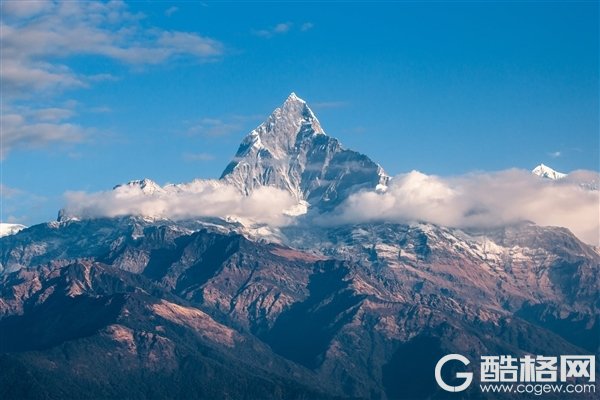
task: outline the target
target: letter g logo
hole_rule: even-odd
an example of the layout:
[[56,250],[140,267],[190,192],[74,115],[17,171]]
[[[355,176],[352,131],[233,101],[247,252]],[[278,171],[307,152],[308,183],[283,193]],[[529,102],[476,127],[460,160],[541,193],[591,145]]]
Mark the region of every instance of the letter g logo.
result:
[[458,386],[452,386],[443,381],[441,374],[441,370],[444,365],[449,361],[456,360],[462,362],[466,367],[470,362],[467,358],[462,355],[458,354],[450,354],[441,358],[436,365],[435,370],[435,378],[439,386],[444,390],[450,392],[459,392],[463,391],[468,388],[472,381],[473,377],[473,372],[460,372],[456,374],[456,378],[464,378],[465,382]]

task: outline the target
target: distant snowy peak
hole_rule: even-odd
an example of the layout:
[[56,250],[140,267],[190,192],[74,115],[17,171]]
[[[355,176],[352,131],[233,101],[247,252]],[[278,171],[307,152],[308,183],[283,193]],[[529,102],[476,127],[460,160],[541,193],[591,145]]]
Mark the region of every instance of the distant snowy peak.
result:
[[25,226],[20,224],[4,223],[0,223],[0,237],[2,237],[15,234],[24,229],[28,227]]
[[137,189],[141,190],[144,194],[153,194],[158,192],[163,192],[164,190],[160,185],[150,179],[146,178],[141,180],[134,180],[129,182],[125,184],[120,184],[115,186],[112,190]]
[[567,174],[556,171],[553,169],[543,164],[540,164],[532,170],[533,174],[541,177],[549,179],[554,180],[565,178]]
[[207,190],[213,190],[224,186],[228,183],[219,180],[211,179],[196,179],[190,182],[175,184],[167,184],[163,186],[147,178],[140,180],[133,180],[126,183],[117,185],[113,187],[113,191],[121,192],[126,191],[130,193],[140,193],[146,195],[160,196],[175,193],[201,193]]
[[281,107],[276,108],[267,120],[247,135],[242,141],[234,158],[224,171],[221,179],[233,185],[247,195],[261,186],[273,186],[288,191],[299,201],[305,201],[321,209],[331,209],[357,190],[381,188],[386,186],[389,178],[381,167],[366,156],[343,147],[338,140],[325,134],[317,118],[304,100],[292,92]]

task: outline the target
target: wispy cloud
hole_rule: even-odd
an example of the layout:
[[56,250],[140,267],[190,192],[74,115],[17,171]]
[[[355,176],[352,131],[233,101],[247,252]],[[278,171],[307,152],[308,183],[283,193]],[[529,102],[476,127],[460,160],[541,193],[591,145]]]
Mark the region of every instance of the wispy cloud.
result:
[[2,132],[0,159],[4,159],[10,151],[20,148],[40,148],[54,144],[77,143],[83,141],[91,130],[73,122],[72,118],[77,115],[76,108],[79,106],[77,102],[69,100],[62,103],[60,107],[42,107],[34,108],[23,105],[15,106],[6,104],[0,115],[0,128]]
[[301,25],[300,30],[304,32],[309,30],[313,28],[314,26],[314,24],[310,22],[306,22]]
[[110,107],[106,106],[95,106],[97,107],[92,107],[87,111],[94,113],[108,113],[112,111],[112,110]]
[[325,102],[320,102],[312,103],[309,105],[313,108],[317,110],[340,108],[341,108],[345,107],[349,105],[349,103],[345,101],[323,101]]
[[75,113],[72,109],[52,107],[53,108],[42,108],[30,111],[31,116],[36,119],[40,121],[51,122],[56,122],[71,118]]
[[227,136],[241,129],[241,124],[237,121],[224,121],[220,119],[204,118],[198,123],[188,129],[188,134],[193,135],[199,135],[212,137],[216,137]]
[[548,153],[549,156],[553,158],[558,158],[562,156],[562,152],[560,151],[556,151]]
[[280,23],[270,28],[265,29],[253,30],[252,33],[257,36],[265,38],[270,38],[274,36],[286,33],[292,28],[293,24],[290,22],[286,22],[284,23]]
[[271,38],[275,36],[285,34],[293,30],[294,28],[302,32],[308,31],[314,27],[313,23],[306,22],[298,26],[291,22],[282,22],[268,28],[252,30],[252,34],[264,38]]
[[184,153],[182,156],[185,161],[193,162],[200,161],[202,162],[211,161],[215,159],[215,155],[208,153],[202,152],[200,153]]
[[17,148],[39,148],[54,143],[75,143],[80,142],[86,137],[86,129],[79,125],[73,123],[61,122],[60,117],[57,113],[48,113],[48,109],[42,111],[42,116],[49,119],[40,119],[35,112],[29,116],[11,113],[7,114],[3,114],[0,118],[0,124],[2,131],[2,147],[0,153],[0,158],[4,159],[9,152]]
[[0,4],[2,15],[1,27],[2,65],[0,76],[4,106],[2,122],[3,134],[2,157],[15,147],[37,147],[56,142],[78,142],[85,136],[86,129],[69,120],[73,115],[57,106],[39,110],[33,106],[10,107],[17,101],[33,99],[42,94],[48,99],[66,90],[86,88],[100,81],[113,81],[120,78],[107,73],[88,74],[72,67],[67,60],[73,56],[97,56],[136,68],[182,59],[204,62],[218,59],[224,54],[224,46],[220,41],[191,32],[171,31],[148,25],[143,14],[131,12],[123,1],[39,1],[4,1]]
[[204,118],[194,123],[188,128],[187,133],[194,136],[198,135],[206,137],[222,137],[241,132],[243,131],[247,123],[260,120],[261,116],[255,115],[235,115],[219,118]]
[[169,17],[178,11],[179,11],[179,8],[175,6],[172,6],[165,10],[165,15]]
[[0,198],[4,199],[8,199],[13,198],[24,193],[21,189],[10,187],[2,183],[0,183]]
[[46,0],[31,0],[27,1],[7,1],[3,2],[2,7],[2,11],[8,15],[16,16],[22,18],[27,18],[33,16],[49,9],[53,6],[52,1]]
[[416,171],[395,177],[385,193],[369,191],[353,195],[337,209],[336,215],[322,222],[335,224],[373,221],[414,222],[428,222],[445,226],[464,228],[473,227],[493,227],[525,220],[542,225],[567,227],[581,239],[594,245],[600,245],[600,217],[599,212],[600,194],[599,190],[589,190],[590,185],[597,187],[600,177],[597,172],[585,171],[570,174],[568,178],[558,181],[551,181],[534,176],[526,170],[508,170],[494,173],[471,174],[453,178],[444,178],[420,173]]
[[[84,86],[91,77],[84,76],[57,61],[73,55],[97,55],[130,65],[158,64],[180,56],[187,56],[201,61],[213,59],[223,54],[223,45],[217,40],[189,32],[169,31],[144,25],[144,15],[131,13],[125,3],[120,1],[102,2],[53,2],[39,3],[30,14],[25,14],[22,6],[15,6],[16,1],[2,2],[4,16],[2,30],[3,56],[4,61],[2,77],[5,90],[14,91],[25,88],[36,90],[52,87]],[[33,4],[29,1],[22,4]]]

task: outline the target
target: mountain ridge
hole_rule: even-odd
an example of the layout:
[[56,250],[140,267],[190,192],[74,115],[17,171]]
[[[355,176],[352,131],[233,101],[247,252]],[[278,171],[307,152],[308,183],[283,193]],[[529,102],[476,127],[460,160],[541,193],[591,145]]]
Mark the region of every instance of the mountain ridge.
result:
[[[133,213],[77,218],[65,212],[58,220],[33,226],[0,239],[0,398],[168,398],[355,399],[446,398],[432,379],[436,361],[445,354],[460,353],[475,361],[482,355],[589,354],[600,348],[600,251],[576,238],[568,229],[521,222],[489,229],[460,229],[425,223],[372,222],[323,226],[303,217],[273,228],[264,223],[251,226],[227,217],[150,217]],[[247,200],[266,188],[295,195],[295,202],[311,207],[316,219],[361,189],[384,192],[390,178],[368,157],[342,147],[338,140],[327,136],[305,102],[293,94],[267,120],[244,138],[236,156],[220,180],[202,180],[162,186],[147,178],[115,186],[108,197],[93,198],[99,204],[118,196],[135,205],[142,203],[164,207],[169,196],[177,196],[175,204],[196,207],[199,193],[223,202],[226,189]],[[513,399],[512,394],[482,394],[474,384],[465,394],[466,398]],[[477,363],[472,363],[475,376],[480,372]],[[258,204],[240,202],[235,207]]]
[[292,92],[281,107],[276,108],[266,120],[243,139],[234,158],[222,173],[220,179],[232,184],[247,195],[260,186],[273,186],[288,191],[299,201],[304,201],[321,209],[331,209],[339,204],[353,192],[363,189],[383,189],[390,179],[381,166],[363,154],[344,148],[338,140],[327,135],[307,103]]
[[[277,395],[281,389],[320,392],[319,397],[394,399],[410,387],[410,382],[388,376],[402,370],[398,361],[412,351],[428,355],[428,361],[412,370],[411,381],[431,376],[437,355],[460,353],[474,359],[480,354],[586,354],[598,347],[600,272],[600,254],[564,229],[523,224],[485,232],[467,232],[430,225],[366,224],[308,231],[299,226],[291,246],[254,241],[231,231],[207,230],[201,222],[155,221],[134,217],[74,221],[36,226],[1,239],[0,306],[0,340],[7,347],[0,351],[0,365],[8,354],[35,377],[42,373],[37,366],[55,362],[61,369],[67,387],[80,381],[77,393],[84,393],[91,383],[69,373],[64,353],[91,372],[110,361],[107,353],[120,354],[126,375],[139,371],[156,374],[156,383],[168,387],[170,371],[186,371],[190,363],[176,354],[187,354],[193,365],[210,365],[215,360],[258,367],[253,358],[268,361],[260,374],[273,384],[258,383],[246,367],[234,373],[241,385],[255,385],[262,398],[290,398]],[[99,378],[121,395],[134,389],[109,372],[102,371]],[[17,332],[45,332],[35,340],[44,346],[32,354]],[[207,382],[207,376],[231,376],[227,368],[205,371],[194,368],[193,381]],[[413,398],[427,398],[440,393],[435,384],[418,386]],[[84,311],[90,307],[106,318],[104,323]],[[214,384],[220,394],[228,391],[219,377]],[[239,360],[231,359],[231,342]],[[213,349],[199,355],[193,348]],[[266,386],[275,391],[268,395],[263,390]],[[217,332],[228,332],[222,337],[213,335]]]

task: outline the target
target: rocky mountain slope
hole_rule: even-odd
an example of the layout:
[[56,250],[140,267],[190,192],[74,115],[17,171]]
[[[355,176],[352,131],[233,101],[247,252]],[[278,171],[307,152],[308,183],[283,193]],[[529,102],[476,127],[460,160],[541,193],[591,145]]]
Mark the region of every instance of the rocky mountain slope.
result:
[[[320,246],[303,249],[251,241],[239,234],[184,228],[175,223],[156,223],[134,218],[66,222],[35,227],[3,240],[0,327],[4,355],[37,378],[56,379],[43,365],[64,365],[63,353],[74,353],[82,368],[95,372],[97,355],[107,364],[116,354],[125,353],[120,360],[130,368],[135,383],[145,374],[153,375],[157,384],[173,374],[179,379],[206,380],[206,373],[232,380],[230,368],[245,377],[244,365],[270,384],[258,385],[258,397],[290,398],[297,394],[315,398],[334,396],[366,398],[402,398],[401,393],[411,393],[418,398],[442,395],[433,385],[411,386],[414,379],[430,380],[430,370],[442,354],[456,352],[476,358],[479,354],[568,353],[598,352],[600,255],[565,230],[527,225],[509,227],[492,232],[465,232],[428,225],[410,226],[380,224],[345,227],[313,233]],[[195,366],[206,355],[177,350],[184,346],[212,346],[208,356],[226,370],[180,371],[181,365]],[[402,361],[411,354],[426,354],[407,381],[395,377],[403,370]],[[58,368],[62,377],[85,392],[94,388],[88,377],[81,381]],[[107,373],[102,384],[119,387],[106,395],[128,393],[120,378]],[[264,376],[255,371],[254,360],[262,360]],[[172,370],[152,370],[158,359]],[[239,384],[257,385],[247,376]],[[305,244],[311,243],[298,234],[295,239]]]
[[[337,399],[430,399],[449,398],[435,383],[432,370],[441,356],[456,352],[476,361],[481,355],[568,354],[598,354],[600,350],[600,253],[563,228],[538,226],[523,222],[486,230],[462,230],[422,223],[410,224],[375,223],[316,227],[310,218],[297,217],[296,223],[276,229],[276,240],[235,221],[213,218],[168,219],[139,216],[77,219],[64,214],[62,220],[36,225],[0,239],[0,399],[158,398]],[[215,185],[233,185],[247,195],[265,185],[284,189],[319,216],[354,192],[364,188],[384,190],[389,179],[378,165],[365,156],[343,148],[336,139],[326,136],[306,103],[293,94],[265,122],[244,139],[235,158]],[[189,189],[192,184],[161,187],[148,179],[114,189],[139,188],[147,196]],[[460,398],[487,397],[472,388]],[[488,398],[514,398],[496,393]]]

